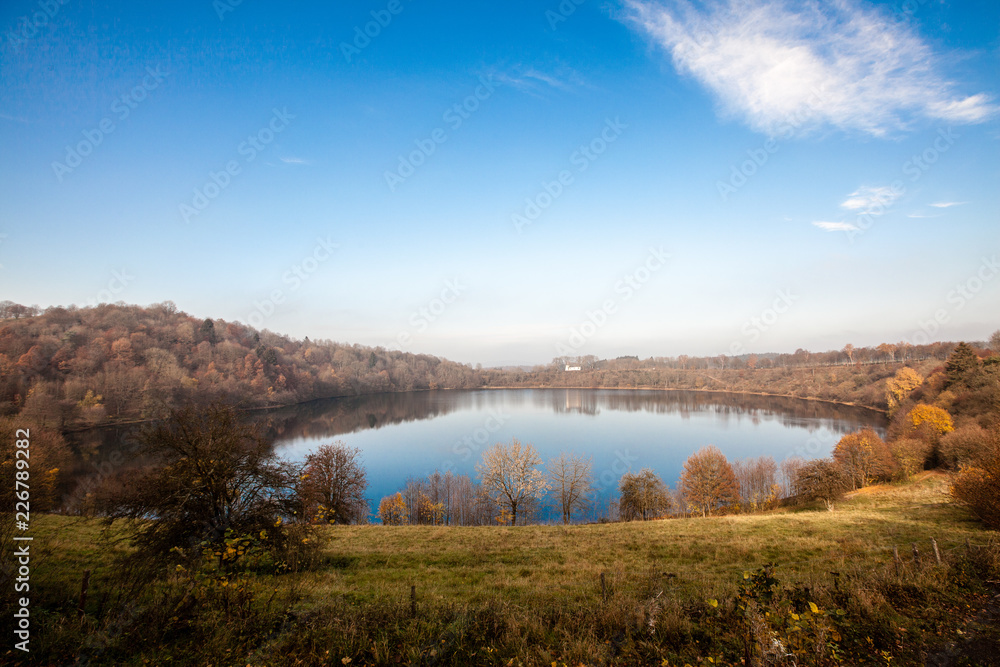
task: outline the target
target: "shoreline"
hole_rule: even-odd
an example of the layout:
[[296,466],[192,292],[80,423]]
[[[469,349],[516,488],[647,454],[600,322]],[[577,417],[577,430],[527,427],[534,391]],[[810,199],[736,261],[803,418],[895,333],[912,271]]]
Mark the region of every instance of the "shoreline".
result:
[[602,389],[611,390],[678,391],[756,396],[786,398],[808,401],[826,403],[863,409],[879,413],[888,416],[888,411],[865,405],[836,400],[766,392],[711,389],[659,387],[644,386],[630,387],[575,386],[528,385],[530,386],[507,387],[487,386],[479,388],[492,390],[515,389],[582,389],[591,390]]
[[[691,392],[785,398],[831,404],[862,409],[878,413],[888,417],[888,411],[865,405],[829,399],[763,392],[712,389],[656,387],[647,386],[625,387],[608,387],[598,386],[533,384],[520,386],[498,386],[486,385],[474,388],[457,388],[415,389],[402,392],[379,392],[314,398],[294,403],[238,408],[238,411],[246,413],[277,410],[302,406],[321,401],[410,393],[424,393],[438,391],[470,391],[485,390],[492,391],[538,389],[558,389],[631,391]],[[163,418],[147,418],[115,421],[84,427],[60,429],[60,433],[66,435],[83,433],[88,431],[125,426],[131,426],[155,422]]]

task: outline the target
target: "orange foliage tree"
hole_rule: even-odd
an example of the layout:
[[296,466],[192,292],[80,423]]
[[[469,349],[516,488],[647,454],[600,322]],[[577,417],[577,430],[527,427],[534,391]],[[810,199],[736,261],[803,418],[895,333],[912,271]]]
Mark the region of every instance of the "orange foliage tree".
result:
[[865,487],[877,480],[888,478],[894,467],[892,454],[884,441],[870,427],[842,437],[834,449],[833,458],[849,478],[854,489]]
[[718,448],[710,444],[689,457],[685,462],[680,482],[680,487],[685,500],[689,506],[703,515],[710,515],[713,509],[737,502],[739,498],[739,486],[732,466]]

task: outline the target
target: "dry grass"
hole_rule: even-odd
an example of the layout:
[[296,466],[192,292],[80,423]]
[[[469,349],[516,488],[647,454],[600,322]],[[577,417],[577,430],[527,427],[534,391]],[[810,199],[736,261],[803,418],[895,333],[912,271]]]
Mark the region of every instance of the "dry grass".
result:
[[[231,596],[188,599],[180,577],[149,592],[125,631],[88,606],[89,633],[102,632],[105,639],[90,664],[150,663],[209,664],[547,664],[635,664],[691,662],[714,655],[718,664],[739,664],[747,641],[739,605],[743,573],[774,563],[781,590],[771,605],[770,627],[758,618],[754,632],[786,637],[777,617],[812,600],[828,611],[842,607],[847,615],[836,622],[843,638],[837,663],[829,639],[809,638],[827,657],[812,664],[883,664],[874,646],[904,665],[956,632],[983,588],[964,559],[966,539],[982,545],[991,537],[947,496],[948,478],[929,473],[907,484],[866,490],[839,504],[833,513],[815,507],[756,515],[578,526],[476,527],[328,527],[320,565],[311,571],[276,576],[253,576],[245,583],[254,601],[233,611]],[[114,582],[110,556],[101,545],[97,522],[52,516],[36,521],[36,543],[51,552],[32,575],[48,618],[39,642],[51,641],[51,651],[37,656],[57,664],[75,659],[83,642],[72,605],[84,566],[96,571],[91,595]],[[904,560],[902,576],[896,577],[890,550],[896,544]],[[944,553],[945,565],[937,569],[930,549],[933,536]],[[921,569],[911,564],[910,543],[917,543],[923,556]],[[417,585],[417,618],[410,618],[410,585]],[[833,628],[831,617],[812,629]],[[839,591],[834,588],[832,571],[840,573]]]
[[496,593],[511,601],[530,598],[543,591],[580,599],[598,597],[600,572],[607,572],[625,587],[630,579],[646,582],[651,575],[661,576],[683,592],[711,594],[731,589],[735,574],[770,563],[778,565],[783,581],[812,583],[829,580],[829,573],[850,564],[883,567],[890,562],[893,544],[908,554],[915,541],[921,550],[930,550],[933,537],[942,549],[961,547],[967,537],[982,541],[982,529],[947,496],[947,478],[934,473],[904,486],[887,486],[865,491],[840,504],[834,512],[815,509],[764,514],[575,526],[477,527],[426,527],[344,526],[328,528],[327,568],[306,575],[308,596],[316,602],[338,595],[368,600],[408,596],[411,584],[417,585],[422,598],[451,602],[469,602]]

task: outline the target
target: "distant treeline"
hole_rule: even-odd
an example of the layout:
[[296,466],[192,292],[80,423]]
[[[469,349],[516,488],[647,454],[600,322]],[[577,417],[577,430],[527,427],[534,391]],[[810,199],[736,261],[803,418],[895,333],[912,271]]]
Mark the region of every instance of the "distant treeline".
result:
[[[947,359],[956,347],[956,343],[944,342],[916,345],[901,343],[859,348],[847,344],[843,350],[815,353],[800,349],[792,354],[746,354],[738,356],[721,355],[702,357],[653,357],[642,359],[632,355],[603,361],[592,355],[576,357],[558,357],[550,364],[527,369],[483,370],[483,379],[489,387],[526,387],[531,386],[677,389],[769,394],[849,403],[882,410],[887,409],[885,382],[904,366],[913,366],[928,372]],[[975,343],[975,347],[985,354],[986,343]]]
[[[955,343],[892,344],[815,353],[799,349],[793,354],[599,359],[593,356],[564,357],[531,369],[481,369],[431,356],[328,341],[297,340],[236,322],[196,318],[177,310],[171,301],[144,307],[122,304],[42,309],[0,301],[0,416],[18,414],[39,425],[64,430],[112,422],[159,417],[180,406],[218,402],[245,408],[287,405],[322,398],[445,388],[466,389],[485,387],[580,387],[686,389],[770,394],[844,402],[887,410],[885,382],[906,364],[928,374],[955,350]],[[566,366],[581,367],[580,371],[565,371]]]
[[[709,391],[776,395],[847,403],[882,410],[886,410],[885,383],[904,363],[798,368],[794,367],[732,370],[696,370],[649,367],[634,369],[610,368],[568,372],[559,367],[529,371],[482,372],[487,386],[508,388],[529,387],[620,388]],[[920,362],[922,370],[929,370],[940,364],[941,360],[929,359]]]

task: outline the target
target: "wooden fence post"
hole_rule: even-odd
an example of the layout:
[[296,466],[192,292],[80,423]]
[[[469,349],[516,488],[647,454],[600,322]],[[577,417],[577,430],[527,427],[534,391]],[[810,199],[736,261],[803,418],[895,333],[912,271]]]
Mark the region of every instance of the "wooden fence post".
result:
[[92,571],[88,569],[83,571],[83,576],[78,606],[78,617],[83,618],[85,611],[85,607],[89,586],[89,579]]
[[605,572],[601,572],[600,576],[602,595],[602,601],[607,601],[607,592]]
[[920,559],[918,548],[916,543],[912,543],[912,551],[916,567],[919,569],[921,564]]
[[411,607],[411,617],[416,619],[416,585],[411,585],[410,597]]
[[895,544],[893,547],[893,554],[895,569],[896,576],[900,576],[901,565],[900,556],[899,558],[898,549]]
[[937,543],[935,539],[931,538],[934,553],[937,565],[939,568],[942,564],[939,548]]

